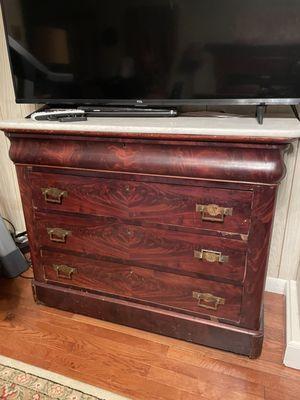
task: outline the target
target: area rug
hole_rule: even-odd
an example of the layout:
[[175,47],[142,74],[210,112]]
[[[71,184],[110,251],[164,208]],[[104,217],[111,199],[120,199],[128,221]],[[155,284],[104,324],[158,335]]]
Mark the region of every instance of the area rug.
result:
[[55,373],[50,372],[6,357],[0,356],[0,399],[3,400],[90,400],[129,400],[129,399],[95,387],[80,382]]

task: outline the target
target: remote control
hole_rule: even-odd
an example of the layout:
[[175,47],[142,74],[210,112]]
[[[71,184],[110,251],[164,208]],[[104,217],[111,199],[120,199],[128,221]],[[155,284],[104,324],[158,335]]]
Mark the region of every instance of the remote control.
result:
[[63,118],[67,118],[77,120],[75,119],[81,117],[85,117],[85,111],[80,109],[50,109],[46,110],[40,111],[33,113],[30,118],[36,121],[58,121]]
[[83,116],[75,116],[69,117],[71,116],[65,117],[63,117],[58,119],[59,122],[74,122],[87,121],[87,117],[85,115]]

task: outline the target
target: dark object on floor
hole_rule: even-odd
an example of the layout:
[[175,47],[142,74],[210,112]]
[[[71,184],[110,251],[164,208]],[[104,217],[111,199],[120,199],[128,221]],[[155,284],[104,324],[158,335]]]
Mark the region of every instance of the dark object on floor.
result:
[[26,232],[22,232],[15,236],[15,240],[14,240],[16,245],[24,255],[28,253],[29,252],[29,248],[28,237]]
[[18,276],[24,272],[28,269],[29,265],[27,261],[17,246],[12,238],[10,233],[6,227],[4,221],[0,216],[0,275],[9,278],[14,278]]

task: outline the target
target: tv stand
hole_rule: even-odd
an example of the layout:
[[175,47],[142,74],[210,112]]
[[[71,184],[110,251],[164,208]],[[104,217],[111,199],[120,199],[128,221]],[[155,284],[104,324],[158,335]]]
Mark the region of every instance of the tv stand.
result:
[[[263,104],[256,106],[256,118],[259,124],[262,125],[263,123],[264,116],[266,112],[267,108],[267,105]],[[299,122],[300,120],[300,116],[296,105],[290,105],[294,115]]]
[[257,105],[256,108],[256,118],[259,124],[262,125],[263,123],[264,115],[266,111],[267,107],[266,105],[262,104],[261,105]]
[[297,108],[296,105],[291,105],[292,110],[294,114],[294,115],[297,119],[298,120],[300,121],[300,116]]

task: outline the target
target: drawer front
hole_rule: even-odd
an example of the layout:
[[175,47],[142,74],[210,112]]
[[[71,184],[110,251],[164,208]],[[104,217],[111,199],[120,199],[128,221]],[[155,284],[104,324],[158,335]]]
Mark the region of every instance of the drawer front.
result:
[[46,280],[54,283],[58,282],[65,285],[94,290],[135,300],[146,302],[178,311],[188,311],[194,314],[199,314],[207,316],[214,316],[228,320],[239,321],[242,292],[242,288],[206,280],[198,279],[132,266],[66,255],[54,252],[43,251],[42,262]]
[[81,177],[52,174],[31,173],[30,178],[33,194],[33,204],[36,210],[50,210],[115,217],[138,220],[156,224],[165,224],[178,226],[247,234],[249,229],[252,199],[252,191],[246,191],[201,187],[127,181],[87,177]]
[[167,269],[173,272],[200,274],[210,277],[217,277],[222,280],[238,282],[243,281],[246,261],[246,244],[240,241],[215,237],[154,228],[145,228],[141,226],[130,225],[104,217],[100,218],[77,217],[50,215],[39,213],[36,216],[36,226],[39,245],[44,248],[54,247],[64,250],[73,251],[87,255],[95,255],[141,266],[154,269]]

